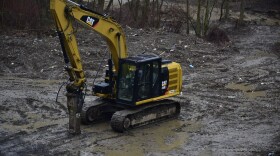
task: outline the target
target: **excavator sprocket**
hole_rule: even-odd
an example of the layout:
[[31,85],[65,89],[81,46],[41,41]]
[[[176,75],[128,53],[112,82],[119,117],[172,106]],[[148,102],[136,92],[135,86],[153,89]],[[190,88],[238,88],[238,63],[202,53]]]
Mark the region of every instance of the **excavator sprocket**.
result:
[[92,102],[92,101],[85,104],[87,105],[83,107],[81,113],[81,120],[82,124],[87,125],[92,124],[97,122],[102,121],[107,118],[108,114],[111,114],[106,110],[108,110],[107,107],[111,105],[107,101],[100,99],[96,99],[98,100],[92,100],[95,102]]
[[156,102],[150,103],[146,106],[139,107],[135,108],[118,111],[114,113],[111,119],[111,125],[112,129],[118,132],[123,132],[131,128],[142,126],[159,121],[177,116],[180,112],[180,104],[177,102],[170,100],[164,100]]

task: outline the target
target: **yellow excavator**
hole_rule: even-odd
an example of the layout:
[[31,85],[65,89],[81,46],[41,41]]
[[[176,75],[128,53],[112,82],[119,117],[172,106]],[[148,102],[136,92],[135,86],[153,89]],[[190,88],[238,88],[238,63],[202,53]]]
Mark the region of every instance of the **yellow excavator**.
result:
[[[54,19],[58,35],[62,48],[65,64],[65,69],[69,76],[69,82],[66,87],[67,95],[67,106],[69,113],[69,132],[73,134],[77,134],[81,133],[80,127],[80,123],[89,124],[96,122],[108,115],[111,117],[111,125],[112,129],[118,132],[122,132],[135,127],[144,125],[175,116],[180,113],[180,104],[167,98],[181,94],[182,84],[182,70],[180,64],[168,60],[164,60],[158,56],[151,54],[142,54],[128,57],[126,43],[125,35],[120,25],[114,21],[111,17],[98,13],[87,8],[70,0],[50,0],[50,9]],[[104,82],[94,84],[92,90],[93,96],[99,97],[85,104],[84,93],[86,81],[81,59],[75,35],[76,32],[73,26],[73,21],[77,21],[102,36],[108,45],[111,56],[108,60],[108,69],[106,69],[106,74]]]

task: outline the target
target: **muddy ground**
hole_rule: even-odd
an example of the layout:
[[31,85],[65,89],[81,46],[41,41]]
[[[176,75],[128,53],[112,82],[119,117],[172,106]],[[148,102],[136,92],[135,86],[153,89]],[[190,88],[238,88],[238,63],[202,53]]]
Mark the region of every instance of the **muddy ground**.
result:
[[[68,118],[66,105],[65,90],[60,91],[59,102],[55,102],[56,94],[59,87],[68,77],[63,71],[63,60],[58,38],[52,33],[39,37],[25,32],[7,33],[2,32],[0,36],[0,115],[0,155],[63,155],[193,155],[280,155],[280,70],[279,47],[274,47],[280,43],[280,26],[249,25],[235,29],[233,23],[226,23],[222,26],[228,34],[231,42],[221,45],[217,45],[206,41],[193,35],[176,34],[162,30],[144,30],[125,27],[128,43],[129,54],[150,53],[155,53],[165,58],[181,63],[184,72],[183,81],[183,94],[173,98],[182,104],[182,110],[179,118],[131,130],[125,133],[117,133],[111,130],[109,121],[87,126],[82,126],[82,134],[78,136],[68,135]],[[89,86],[90,86],[100,63],[104,72],[105,60],[109,55],[104,42],[92,32],[80,29],[78,38]],[[98,74],[99,78],[105,75]]]

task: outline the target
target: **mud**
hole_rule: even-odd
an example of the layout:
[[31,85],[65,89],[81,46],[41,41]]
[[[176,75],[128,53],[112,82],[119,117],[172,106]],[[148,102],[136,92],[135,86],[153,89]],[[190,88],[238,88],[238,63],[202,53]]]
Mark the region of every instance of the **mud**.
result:
[[[170,33],[162,30],[148,30],[125,28],[128,42],[129,53],[132,54],[153,52],[165,58],[181,63],[184,72],[183,81],[183,91],[182,95],[172,98],[182,104],[182,111],[178,118],[120,133],[113,132],[108,121],[82,127],[82,135],[74,136],[68,134],[68,117],[66,105],[65,92],[64,88],[59,95],[59,102],[55,102],[57,91],[60,85],[66,80],[67,76],[62,72],[63,66],[63,61],[58,38],[53,35],[38,38],[34,35],[24,33],[6,34],[0,34],[1,43],[0,82],[0,155],[99,155],[202,155],[266,155],[270,154],[279,155],[280,147],[280,62],[276,52],[270,50],[280,39],[280,26],[247,26],[235,30],[233,24],[227,23],[223,26],[228,35],[231,42],[223,45],[216,45],[196,37]],[[97,70],[97,66],[101,65],[103,71],[106,63],[105,59],[109,56],[104,42],[92,32],[81,30],[78,36],[80,49],[85,67],[89,89]],[[104,76],[101,71],[98,76]]]

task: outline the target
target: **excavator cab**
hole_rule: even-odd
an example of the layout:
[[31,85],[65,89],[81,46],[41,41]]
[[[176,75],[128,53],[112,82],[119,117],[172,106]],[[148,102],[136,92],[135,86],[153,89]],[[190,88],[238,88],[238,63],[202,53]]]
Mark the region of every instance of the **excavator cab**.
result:
[[160,88],[161,82],[161,58],[157,56],[153,55],[138,55],[133,57],[129,57],[125,59],[120,59],[119,63],[119,72],[117,80],[117,103],[121,104],[130,105],[137,105],[137,102],[159,96],[161,93],[161,86]]

